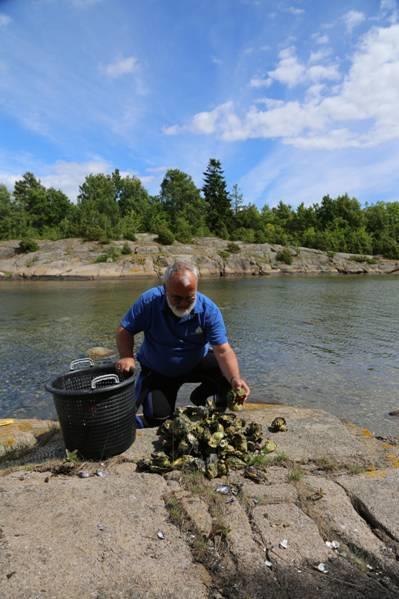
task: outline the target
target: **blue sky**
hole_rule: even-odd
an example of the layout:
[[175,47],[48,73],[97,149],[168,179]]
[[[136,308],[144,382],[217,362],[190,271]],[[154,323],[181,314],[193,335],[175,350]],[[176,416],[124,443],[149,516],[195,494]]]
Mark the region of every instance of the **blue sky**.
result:
[[12,189],[14,180],[30,169],[47,185],[62,189],[75,201],[79,186],[88,173],[111,172],[114,168],[139,177],[150,192],[156,194],[167,168],[182,168],[200,186],[209,157],[221,159],[229,189],[237,183],[247,203],[276,205],[281,200],[294,206],[319,202],[324,194],[350,193],[364,203],[399,200],[399,9],[396,0],[337,0],[333,2],[305,0],[0,0],[0,181]]

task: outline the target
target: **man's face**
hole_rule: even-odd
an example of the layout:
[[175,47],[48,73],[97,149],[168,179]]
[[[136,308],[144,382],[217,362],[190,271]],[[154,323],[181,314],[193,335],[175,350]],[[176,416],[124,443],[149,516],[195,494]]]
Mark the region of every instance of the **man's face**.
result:
[[197,280],[193,273],[187,271],[183,273],[176,273],[170,277],[165,286],[167,303],[174,314],[180,318],[189,315],[195,304],[197,288]]

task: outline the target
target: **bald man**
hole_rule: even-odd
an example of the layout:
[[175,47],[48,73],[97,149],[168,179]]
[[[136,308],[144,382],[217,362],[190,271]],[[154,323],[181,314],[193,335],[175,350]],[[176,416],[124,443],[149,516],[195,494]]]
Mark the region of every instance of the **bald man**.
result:
[[137,356],[141,369],[135,385],[136,402],[143,405],[144,419],[137,418],[139,426],[157,426],[173,415],[178,390],[186,382],[201,384],[191,393],[190,399],[196,405],[205,405],[207,397],[214,396],[216,405],[220,409],[225,409],[227,404],[227,393],[232,389],[240,392],[242,401],[246,400],[250,392],[248,385],[241,377],[237,357],[228,341],[225,327],[220,310],[213,301],[198,291],[198,270],[190,264],[180,261],[168,266],[164,275],[164,285],[150,289],[141,295],[124,316],[118,328],[116,338],[120,357],[116,365],[118,371],[125,373],[133,371],[136,364],[134,354],[134,335],[144,331],[144,341]]

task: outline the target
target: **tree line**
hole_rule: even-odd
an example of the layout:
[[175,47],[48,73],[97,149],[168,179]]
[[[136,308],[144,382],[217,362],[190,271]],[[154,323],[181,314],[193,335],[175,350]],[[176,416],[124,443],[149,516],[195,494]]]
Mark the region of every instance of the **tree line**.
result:
[[106,242],[113,239],[134,240],[136,233],[145,232],[157,234],[159,242],[167,244],[175,240],[189,244],[193,237],[213,235],[234,241],[240,240],[251,243],[271,243],[300,246],[335,252],[339,251],[360,254],[378,254],[390,258],[399,259],[399,202],[379,202],[362,208],[358,200],[345,194],[335,198],[325,195],[320,202],[307,207],[302,203],[295,209],[282,202],[271,208],[266,204],[261,210],[251,203],[246,204],[237,184],[228,190],[220,161],[211,158],[204,173],[202,189],[197,187],[189,174],[177,169],[169,169],[163,178],[158,195],[150,195],[136,176],[122,176],[117,168],[112,174],[89,174],[80,187],[76,205],[60,190],[45,187],[32,173],[27,172],[16,182],[12,194],[4,185],[0,185],[0,239],[55,239],[75,237]]

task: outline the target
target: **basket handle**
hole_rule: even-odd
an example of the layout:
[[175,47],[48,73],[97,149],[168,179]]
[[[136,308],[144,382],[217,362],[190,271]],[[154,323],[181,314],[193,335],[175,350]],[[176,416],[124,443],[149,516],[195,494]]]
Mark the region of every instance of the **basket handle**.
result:
[[79,358],[81,359],[76,359],[71,362],[70,365],[70,370],[75,370],[79,369],[84,368],[85,365],[89,365],[90,367],[94,367],[94,362],[92,359],[88,358]]
[[115,374],[106,374],[93,378],[91,382],[91,390],[95,390],[98,383],[106,381],[111,381],[115,384],[119,384],[121,382],[120,381],[119,377]]

